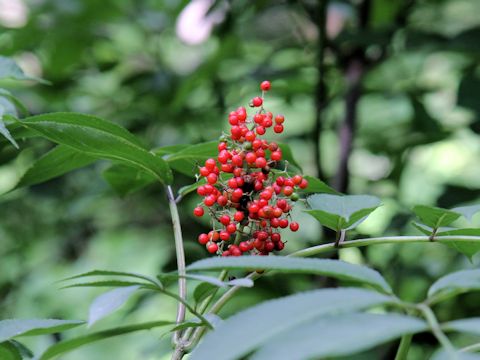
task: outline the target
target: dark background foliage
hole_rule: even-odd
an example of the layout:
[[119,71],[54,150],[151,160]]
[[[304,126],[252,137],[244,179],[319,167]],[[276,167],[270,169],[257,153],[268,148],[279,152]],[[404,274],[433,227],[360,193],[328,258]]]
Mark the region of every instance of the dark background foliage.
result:
[[[343,192],[381,196],[384,205],[359,227],[357,236],[377,236],[383,234],[415,234],[410,209],[415,203],[446,207],[477,202],[480,195],[480,141],[479,71],[480,3],[474,0],[395,0],[323,1],[186,1],[0,0],[0,55],[14,57],[26,73],[47,79],[51,84],[7,82],[3,84],[24,101],[33,114],[58,111],[73,111],[93,114],[123,125],[140,137],[151,147],[195,143],[218,138],[230,110],[247,103],[264,79],[272,80],[272,90],[267,99],[268,109],[286,114],[286,130],[281,140],[290,144],[306,175],[316,175]],[[84,318],[96,290],[59,290],[55,280],[98,267],[149,273],[175,269],[175,256],[169,216],[162,187],[154,185],[120,198],[101,177],[108,164],[99,162],[47,183],[4,194],[0,199],[0,317],[35,317]],[[382,245],[365,249],[341,249],[339,258],[374,267],[386,276],[403,300],[422,300],[429,283],[450,271],[474,266],[467,259],[443,246],[418,244],[405,246]],[[156,332],[89,346],[63,358],[68,359],[138,358],[153,359],[168,348],[168,336],[159,342]],[[271,277],[259,281],[254,290],[245,290],[223,310],[224,316],[264,299],[325,285],[323,278],[301,276]],[[53,146],[37,139],[20,144],[20,152],[9,146],[0,147],[0,192],[8,192],[33,161]],[[133,319],[174,319],[175,303],[162,299],[143,296],[120,313],[96,327]],[[192,194],[181,204],[188,262],[207,255],[195,239],[206,225],[189,214],[199,198]],[[286,252],[329,240],[316,223],[298,210],[301,232],[289,236]],[[478,315],[478,295],[470,294],[440,306],[437,313],[442,320]],[[432,336],[415,336],[411,359],[424,359],[437,344]],[[374,351],[376,358],[392,358],[392,348],[385,346]],[[193,179],[176,173],[175,188],[190,184]],[[37,350],[55,339],[32,339],[30,344]]]

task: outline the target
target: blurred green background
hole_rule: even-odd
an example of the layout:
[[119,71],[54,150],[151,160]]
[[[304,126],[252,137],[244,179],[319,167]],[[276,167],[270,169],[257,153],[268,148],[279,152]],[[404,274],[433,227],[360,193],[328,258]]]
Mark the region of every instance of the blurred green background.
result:
[[[323,1],[224,1],[0,0],[0,55],[13,57],[26,73],[47,79],[51,85],[2,81],[3,85],[24,101],[32,114],[59,111],[72,111],[93,114],[123,125],[143,139],[151,147],[195,143],[216,139],[227,125],[227,113],[258,93],[258,83],[266,78],[273,82],[265,104],[270,111],[286,114],[286,130],[280,140],[289,143],[306,174],[317,176],[346,193],[377,195],[384,203],[359,229],[358,237],[417,233],[411,225],[411,208],[415,203],[448,207],[478,202],[480,195],[480,100],[480,66],[480,2],[476,0],[379,0]],[[161,186],[152,186],[121,198],[101,178],[108,164],[100,162],[40,185],[9,192],[30,164],[53,145],[37,139],[20,143],[20,152],[9,146],[0,149],[0,194],[0,239],[0,317],[85,319],[90,301],[100,292],[93,289],[59,290],[58,279],[93,269],[124,270],[152,274],[175,269],[174,245],[166,199]],[[369,265],[383,273],[403,300],[420,301],[433,280],[453,270],[478,266],[478,257],[471,262],[445,246],[420,244],[340,250],[340,259]],[[99,343],[66,355],[62,359],[158,359],[169,352],[169,336],[158,329]],[[304,276],[270,276],[259,281],[255,289],[245,290],[220,314],[226,316],[259,301],[325,285],[324,279]],[[161,297],[145,296],[129,302],[125,308],[94,326],[98,329],[144,320],[175,318],[175,303]],[[190,214],[199,198],[190,194],[181,204],[188,262],[207,256],[205,249],[194,241],[206,225]],[[285,253],[326,241],[319,226],[297,208],[296,214],[302,230],[289,236]],[[480,295],[470,294],[436,307],[441,320],[479,315]],[[416,335],[410,358],[425,359],[437,345],[432,335]],[[387,344],[357,358],[391,359],[395,344]],[[26,341],[38,352],[58,338],[43,337]],[[176,173],[175,188],[193,183],[193,179]],[[459,345],[468,343],[469,338],[457,338]],[[86,331],[72,330],[67,335]]]

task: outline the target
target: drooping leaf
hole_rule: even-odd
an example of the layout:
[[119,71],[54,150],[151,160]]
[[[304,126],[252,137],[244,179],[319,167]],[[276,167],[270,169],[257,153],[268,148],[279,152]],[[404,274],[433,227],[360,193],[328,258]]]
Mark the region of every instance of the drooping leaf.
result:
[[129,166],[115,164],[106,169],[102,174],[102,176],[115,191],[118,195],[122,197],[135,192],[155,182],[155,178],[150,174]]
[[130,296],[141,287],[137,285],[132,286],[124,287],[114,289],[103,294],[97,297],[92,303],[89,310],[88,327],[92,326],[96,322],[105,317],[109,315],[118,309],[128,300]]
[[34,163],[26,172],[15,187],[15,189],[26,186],[30,186],[44,182],[67,173],[71,171],[88,165],[97,160],[95,158],[84,154],[64,145],[58,145],[53,149],[34,162]]
[[356,353],[405,335],[427,330],[427,326],[424,322],[416,318],[395,314],[380,315],[364,313],[354,313],[337,316],[330,316],[313,320],[308,324],[296,327],[280,334],[275,337],[275,341],[268,342],[257,351],[250,359],[255,360],[291,360],[294,353],[294,358],[301,359],[314,359],[352,355]]
[[49,347],[39,358],[39,360],[46,360],[51,359],[57,356],[71,351],[88,344],[124,334],[144,330],[148,330],[157,327],[171,325],[173,322],[161,321],[151,322],[133,325],[125,326],[107,330],[96,332],[90,334],[59,342]]
[[54,113],[30,117],[23,120],[21,124],[27,128],[32,129],[51,141],[68,146],[88,156],[120,162],[147,172],[162,182],[168,184],[172,182],[173,177],[167,163],[160,157],[155,155],[144,148],[136,137],[120,126],[92,116],[73,113]]
[[474,215],[480,212],[480,205],[469,205],[471,206],[466,206],[458,207],[451,209],[453,211],[462,214],[467,220],[472,221]]
[[288,296],[283,298],[267,301],[236,314],[224,321],[214,330],[206,335],[204,339],[194,350],[191,355],[191,360],[202,359],[229,360],[241,358],[258,347],[275,340],[276,336],[307,323],[320,316],[333,313],[352,312],[371,307],[395,302],[394,298],[364,289],[345,288],[337,289],[322,289]]
[[451,210],[435,207],[422,205],[418,205],[413,208],[413,211],[424,224],[434,229],[450,225],[450,224],[461,216],[461,214],[457,212]]
[[84,321],[71,320],[41,319],[9,319],[0,321],[0,343],[18,336],[33,336],[46,334],[57,333],[84,324]]
[[312,210],[306,210],[306,212],[315,218],[323,225],[333,230],[338,231],[343,229],[347,230],[355,227],[359,224],[373,211],[381,205],[380,200],[374,196],[364,195],[343,195],[321,194],[315,194],[306,199]]
[[303,177],[308,181],[308,187],[302,191],[312,193],[325,193],[329,194],[340,195],[340,193],[335,190],[319,179],[308,175]]
[[322,275],[353,282],[367,285],[386,293],[391,293],[392,291],[390,287],[383,277],[376,271],[361,265],[352,264],[338,260],[298,258],[278,256],[243,256],[226,258],[225,257],[204,259],[193,263],[187,267],[187,271],[237,269],[243,269],[248,270],[254,269],[271,270],[288,273],[298,273]]
[[428,291],[428,298],[430,303],[435,303],[454,296],[467,292],[480,290],[480,269],[473,269],[471,270],[464,270],[452,273],[449,274],[439,279],[433,284],[431,286]]
[[473,334],[474,335],[480,335],[480,317],[475,317],[473,318],[461,319],[452,321],[442,324],[442,329],[445,331],[453,331]]

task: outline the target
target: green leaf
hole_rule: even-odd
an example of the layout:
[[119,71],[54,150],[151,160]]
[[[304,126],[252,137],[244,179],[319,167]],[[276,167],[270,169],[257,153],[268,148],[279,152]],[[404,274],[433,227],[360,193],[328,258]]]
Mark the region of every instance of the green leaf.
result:
[[19,149],[19,147],[17,143],[13,137],[3,121],[3,117],[4,111],[3,107],[0,106],[0,134],[8,140],[15,148]]
[[66,281],[81,278],[87,277],[104,276],[112,276],[131,277],[140,279],[145,280],[161,288],[162,284],[156,279],[152,277],[146,275],[130,272],[117,271],[105,270],[95,270],[77,275],[60,280],[62,281]]
[[392,293],[391,288],[382,276],[376,271],[366,267],[337,260],[299,258],[279,256],[241,256],[243,257],[217,258],[210,258],[201,260],[193,263],[187,267],[187,271],[212,270],[255,269],[272,270],[289,273],[298,273],[322,275],[333,277],[339,279],[367,285],[386,293]]
[[72,148],[88,156],[116,161],[136,168],[145,171],[164,183],[170,184],[173,179],[170,168],[164,160],[145,149],[136,137],[120,126],[92,116],[73,113],[53,113],[26,118],[20,123],[25,127],[36,131],[49,140]]
[[97,160],[90,156],[84,154],[64,145],[59,145],[44,155],[33,164],[25,173],[15,187],[15,189],[26,186],[29,186],[41,183],[62,175],[71,171],[88,165]]
[[197,188],[201,186],[206,184],[206,182],[204,178],[203,178],[198,181],[190,185],[182,187],[178,190],[178,195],[182,196],[183,197],[192,192],[196,191]]
[[450,210],[441,208],[422,205],[418,205],[413,208],[413,211],[424,224],[434,229],[437,229],[443,226],[447,226],[457,219],[461,216],[461,214]]
[[143,287],[151,289],[152,285],[148,283],[117,280],[107,280],[105,281],[97,281],[81,283],[76,283],[68,285],[61,287],[61,289],[75,288],[80,287],[125,287],[137,285]]
[[19,350],[11,341],[6,341],[8,342],[4,342],[0,343],[0,359],[5,360],[22,360],[22,356]]
[[171,168],[185,175],[192,177],[197,173],[197,166],[203,166],[203,162],[209,158],[216,158],[217,154],[218,154],[217,141],[210,142],[202,143],[185,147],[179,151],[166,156],[166,159]]
[[[8,343],[12,344],[18,351],[20,354],[22,359],[29,358],[27,359],[33,358],[34,355],[30,349],[25,346],[25,345],[16,340],[9,340]],[[1,356],[0,359],[2,359]]]
[[354,228],[359,224],[372,212],[381,204],[379,199],[373,196],[365,195],[342,195],[320,194],[315,194],[306,199],[312,210],[305,211],[319,221],[322,225],[334,230],[339,231],[343,229],[348,230]]
[[202,282],[204,283],[201,283],[197,286],[196,287],[194,291],[193,296],[195,303],[197,304],[201,302],[209,296],[213,294],[217,291],[218,287],[207,282]]
[[469,205],[471,206],[467,206],[457,207],[450,210],[454,211],[454,212],[462,214],[467,220],[472,221],[473,217],[476,213],[480,212],[480,205]]
[[90,334],[67,340],[62,341],[51,346],[40,356],[39,360],[46,360],[51,359],[61,354],[67,353],[84,345],[121,335],[142,330],[146,330],[158,327],[172,324],[172,322],[162,321],[151,322],[120,327],[112,329],[96,332]]
[[220,324],[214,331],[207,334],[202,342],[196,347],[191,355],[191,359],[213,359],[218,360],[239,359],[260,346],[275,341],[277,336],[290,330],[308,323],[321,316],[333,313],[352,312],[367,308],[396,302],[394,298],[380,294],[376,292],[363,289],[347,288],[340,288],[336,289],[322,289],[288,296],[283,298],[267,301],[243,311],[229,318]]
[[88,327],[92,326],[96,322],[105,317],[109,315],[118,309],[128,300],[130,296],[141,287],[137,285],[119,288],[109,291],[97,297],[92,303],[89,310]]
[[441,350],[435,353],[431,360],[480,360],[480,354],[476,354],[472,353],[457,351],[453,353],[443,349],[441,349]]
[[37,77],[31,76],[27,76],[14,60],[10,58],[4,56],[0,56],[0,79],[4,79],[27,80],[34,80],[41,83],[45,84],[49,84],[49,82]]
[[47,334],[56,333],[84,324],[84,321],[71,320],[41,319],[9,319],[0,321],[0,343],[18,336],[33,336]]
[[462,319],[452,321],[442,324],[442,329],[445,331],[452,331],[465,333],[469,333],[475,335],[480,335],[480,317],[476,317],[472,318]]
[[424,322],[416,318],[395,314],[376,315],[376,314],[354,313],[317,319],[307,324],[291,329],[276,336],[274,342],[268,342],[251,357],[252,360],[291,360],[294,353],[296,359],[314,359],[352,355],[358,352],[369,349],[375,346],[395,339],[405,334],[410,334],[424,331],[428,328]]
[[282,151],[282,157],[283,161],[287,161],[290,164],[294,166],[299,169],[301,173],[302,172],[302,168],[301,167],[295,159],[294,160],[293,154],[289,145],[281,143],[278,143],[279,146]]
[[430,303],[435,303],[460,294],[472,291],[476,291],[480,290],[480,269],[474,269],[472,270],[463,270],[449,274],[437,280],[428,290],[428,299]]
[[308,175],[303,177],[308,181],[308,187],[302,191],[309,193],[325,193],[329,194],[340,195],[340,193],[335,190],[319,179]]
[[129,166],[114,164],[103,172],[102,176],[115,191],[118,195],[122,197],[135,192],[155,182],[155,178],[151,175],[135,168]]
[[26,107],[18,98],[11,94],[8,90],[1,88],[0,89],[0,96],[4,97],[4,98],[9,100],[10,102],[24,113],[24,115],[28,115],[29,113],[28,109]]

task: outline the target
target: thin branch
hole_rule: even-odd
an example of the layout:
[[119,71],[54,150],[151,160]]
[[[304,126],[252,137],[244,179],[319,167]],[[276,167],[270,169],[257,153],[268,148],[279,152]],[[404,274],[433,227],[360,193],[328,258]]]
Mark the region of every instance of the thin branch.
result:
[[442,331],[433,311],[427,305],[423,304],[418,304],[418,308],[422,313],[427,321],[433,333],[441,345],[442,345],[452,358],[455,358],[455,350],[452,344],[446,335]]

